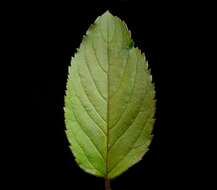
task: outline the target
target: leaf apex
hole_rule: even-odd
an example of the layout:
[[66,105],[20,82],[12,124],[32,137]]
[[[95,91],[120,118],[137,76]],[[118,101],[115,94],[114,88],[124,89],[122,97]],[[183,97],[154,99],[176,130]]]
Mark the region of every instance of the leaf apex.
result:
[[103,19],[104,21],[104,19],[107,20],[113,20],[115,16],[108,10],[105,12],[100,16],[102,20]]

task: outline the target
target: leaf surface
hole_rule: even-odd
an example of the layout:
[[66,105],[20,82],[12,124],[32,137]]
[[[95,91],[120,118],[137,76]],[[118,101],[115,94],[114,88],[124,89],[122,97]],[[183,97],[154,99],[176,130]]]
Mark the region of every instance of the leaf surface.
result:
[[119,175],[140,160],[147,151],[152,138],[152,130],[154,122],[155,102],[154,98],[155,93],[151,75],[148,69],[148,64],[145,57],[138,48],[133,47],[133,41],[125,23],[118,18],[107,11],[102,16],[98,17],[93,25],[91,25],[83,39],[78,51],[72,59],[69,70],[65,100],[65,116],[66,132],[70,145],[72,151],[79,166],[87,172],[97,176],[113,178]]

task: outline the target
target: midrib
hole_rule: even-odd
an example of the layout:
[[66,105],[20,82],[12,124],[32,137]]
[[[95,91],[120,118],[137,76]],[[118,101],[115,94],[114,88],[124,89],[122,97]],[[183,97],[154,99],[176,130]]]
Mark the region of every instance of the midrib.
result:
[[109,88],[110,84],[110,79],[109,75],[110,71],[110,67],[109,50],[109,29],[108,20],[107,22],[107,30],[106,28],[107,34],[107,62],[108,66],[107,73],[107,131],[106,135],[107,133],[106,140],[106,153],[105,168],[106,172],[105,170],[105,178],[108,178],[108,156],[109,140],[109,114],[110,98],[109,94],[110,90]]

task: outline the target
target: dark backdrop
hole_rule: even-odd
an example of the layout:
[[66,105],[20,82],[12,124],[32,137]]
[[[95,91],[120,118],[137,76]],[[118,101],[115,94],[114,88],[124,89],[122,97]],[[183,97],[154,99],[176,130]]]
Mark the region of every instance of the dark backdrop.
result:
[[[107,1],[92,2],[85,1],[66,3],[29,3],[19,4],[19,8],[14,7],[15,13],[12,18],[13,28],[16,32],[12,35],[15,40],[16,49],[19,53],[20,63],[16,62],[19,66],[21,83],[14,81],[14,88],[20,84],[24,87],[23,96],[19,99],[20,106],[15,110],[23,114],[24,122],[20,125],[14,126],[14,135],[17,140],[12,142],[11,155],[11,169],[8,177],[16,180],[15,185],[32,189],[33,187],[51,189],[55,188],[60,189],[104,189],[103,179],[92,176],[82,171],[77,165],[69,149],[65,133],[63,106],[68,67],[71,59],[80,43],[82,38],[89,26],[96,18],[107,10],[116,15],[126,22],[132,34],[135,44],[146,54],[156,88],[157,107],[153,141],[148,152],[140,162],[112,182],[112,189],[117,190],[150,189],[186,189],[202,183],[200,180],[201,164],[196,161],[202,156],[196,150],[204,148],[196,141],[197,135],[192,133],[200,128],[190,119],[194,117],[193,106],[197,104],[195,97],[191,92],[196,86],[195,80],[196,76],[195,66],[202,67],[197,63],[193,62],[194,53],[191,48],[192,44],[196,41],[195,25],[199,22],[195,12],[195,5],[176,3],[157,2],[147,3],[140,1],[119,0],[115,2]],[[19,94],[20,86],[15,93]],[[19,132],[19,136],[15,131]]]

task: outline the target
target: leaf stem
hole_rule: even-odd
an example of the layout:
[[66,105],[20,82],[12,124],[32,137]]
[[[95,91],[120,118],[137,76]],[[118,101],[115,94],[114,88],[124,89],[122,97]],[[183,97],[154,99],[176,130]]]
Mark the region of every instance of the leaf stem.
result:
[[110,182],[109,178],[105,177],[105,190],[111,190],[110,183]]

